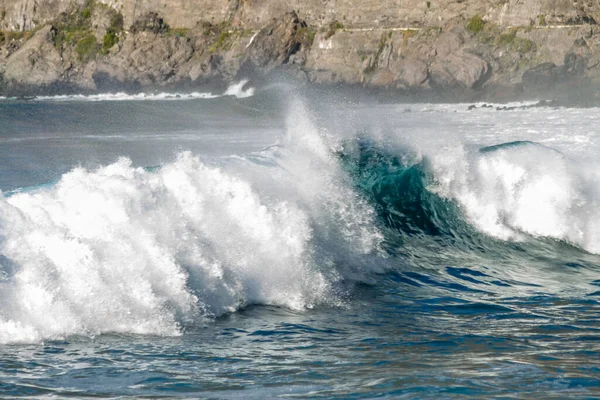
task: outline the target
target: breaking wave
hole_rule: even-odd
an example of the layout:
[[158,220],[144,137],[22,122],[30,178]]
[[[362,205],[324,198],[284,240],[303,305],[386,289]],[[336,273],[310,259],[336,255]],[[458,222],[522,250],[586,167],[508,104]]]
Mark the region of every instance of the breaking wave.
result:
[[[573,160],[558,151],[534,142],[510,142],[481,148],[428,142],[420,137],[411,143],[365,134],[337,135],[315,126],[303,105],[297,101],[288,117],[285,137],[268,149],[242,157],[202,159],[188,152],[179,153],[174,161],[157,167],[137,168],[127,158],[95,170],[75,168],[53,184],[7,193],[0,200],[0,343],[32,342],[75,335],[96,335],[108,332],[179,335],[188,327],[256,303],[300,310],[318,306],[343,306],[355,283],[376,284],[382,275],[417,263],[439,265],[442,254],[457,254],[462,261],[469,255],[493,254],[494,261],[509,253],[516,259],[535,258],[532,250],[567,244],[575,253],[600,253],[600,167],[592,163]],[[514,250],[513,243],[527,243],[531,246]]]
[[77,168],[66,174],[54,185],[11,195],[0,200],[0,305],[0,342],[35,341],[75,334],[94,335],[106,332],[125,332],[170,335],[179,334],[185,326],[253,304],[268,304],[300,309],[321,305],[340,305],[344,299],[343,280],[367,278],[367,272],[363,271],[364,259],[378,252],[379,235],[371,206],[347,183],[326,139],[302,115],[294,114],[283,143],[247,158],[232,158],[214,166],[188,153],[182,153],[171,163],[155,168],[135,168],[127,158],[93,171]]

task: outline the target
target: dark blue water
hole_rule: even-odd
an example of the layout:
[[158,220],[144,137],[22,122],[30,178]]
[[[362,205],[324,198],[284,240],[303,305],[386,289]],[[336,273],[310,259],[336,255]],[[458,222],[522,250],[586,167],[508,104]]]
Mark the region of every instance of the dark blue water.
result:
[[425,105],[331,104],[331,99],[277,101],[259,96],[241,100],[230,98],[165,102],[7,101],[0,104],[0,187],[5,193],[0,202],[0,397],[51,398],[149,398],[182,397],[205,398],[595,398],[600,395],[600,302],[600,229],[596,226],[600,212],[596,136],[589,128],[597,114],[593,110],[553,109],[468,112],[466,105]]

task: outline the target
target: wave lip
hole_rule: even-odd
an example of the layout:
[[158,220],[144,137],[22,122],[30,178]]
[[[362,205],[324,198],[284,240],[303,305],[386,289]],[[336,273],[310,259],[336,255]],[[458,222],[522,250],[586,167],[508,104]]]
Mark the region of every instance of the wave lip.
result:
[[478,148],[466,148],[462,145],[444,147],[441,151],[403,150],[392,151],[369,139],[361,139],[340,154],[341,161],[353,178],[355,185],[363,191],[375,208],[381,225],[385,227],[385,243],[387,251],[394,256],[415,252],[428,257],[421,249],[411,247],[415,243],[445,242],[453,249],[447,253],[458,252],[465,259],[481,251],[496,254],[511,252],[501,242],[529,242],[531,251],[544,248],[552,252],[557,249],[547,239],[568,244],[590,253],[600,254],[600,166],[592,162],[571,159],[556,149],[531,141],[514,141]]

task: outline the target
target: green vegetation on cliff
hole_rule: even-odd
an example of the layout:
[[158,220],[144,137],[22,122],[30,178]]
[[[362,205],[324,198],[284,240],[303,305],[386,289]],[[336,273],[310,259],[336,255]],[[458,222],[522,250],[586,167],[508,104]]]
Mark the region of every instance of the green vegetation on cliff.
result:
[[314,41],[316,34],[317,33],[315,29],[311,29],[311,28],[307,26],[303,26],[297,29],[296,36],[300,38],[304,38],[306,40],[299,40],[309,47],[311,47]]
[[187,37],[188,33],[189,33],[189,29],[185,28],[171,28],[164,34],[167,36],[181,37],[182,38]]
[[546,25],[546,21],[545,16],[544,14],[540,14],[538,17],[539,21],[539,25],[541,26],[545,26]]
[[203,35],[211,38],[212,40],[208,47],[209,53],[215,53],[221,51],[227,51],[231,50],[236,40],[243,36],[252,34],[252,31],[233,27],[229,21],[224,21],[218,24],[213,24],[206,22],[203,23]]
[[119,39],[115,31],[109,31],[103,36],[102,52],[105,54],[116,44],[118,43]]
[[482,31],[484,29],[485,23],[481,17],[477,14],[475,14],[468,22],[466,25],[466,29],[474,33],[478,33]]
[[111,16],[110,23],[106,33],[103,38],[102,49],[102,53],[105,54],[115,45],[119,42],[119,34],[123,29],[123,16],[119,13],[113,12]]
[[[54,41],[56,48],[62,52],[69,47],[73,47],[76,54],[81,62],[87,62],[94,58],[100,49],[104,55],[116,44],[119,42],[119,36],[123,30],[123,16],[114,9],[94,0],[87,0],[83,5],[78,8],[74,8],[72,12],[62,13],[54,22],[57,31]],[[110,20],[108,25],[100,47],[92,30],[97,29],[94,18],[102,18]]]
[[534,43],[530,40],[523,38],[517,37],[517,29],[513,28],[508,33],[504,33],[497,36],[495,41],[497,45],[507,47],[514,51],[521,53],[527,53],[531,51],[535,47]]
[[87,0],[82,9],[77,9],[73,12],[60,14],[54,24],[57,30],[57,33],[54,41],[56,48],[62,51],[67,46],[73,46],[78,44],[83,39],[91,33],[91,9],[93,6],[93,2]]
[[209,51],[212,53],[216,52],[220,50],[228,50],[231,48],[232,42],[231,40],[232,34],[229,30],[223,30],[218,36],[215,42],[209,46]]
[[86,0],[80,12],[82,17],[85,19],[87,19],[91,18],[93,12],[96,6],[96,4],[95,0]]
[[88,62],[94,58],[98,52],[99,46],[96,40],[95,36],[90,34],[86,36],[79,40],[75,46],[75,51],[77,54],[80,61],[84,62]]
[[332,37],[338,30],[342,30],[344,29],[344,25],[338,21],[332,21],[328,26],[325,34],[325,38],[326,40]]

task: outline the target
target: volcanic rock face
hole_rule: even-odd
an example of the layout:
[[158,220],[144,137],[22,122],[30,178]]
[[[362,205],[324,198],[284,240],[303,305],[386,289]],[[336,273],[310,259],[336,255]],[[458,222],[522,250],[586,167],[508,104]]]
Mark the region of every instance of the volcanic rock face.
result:
[[4,93],[37,93],[41,91],[129,89],[187,87],[212,81],[226,81],[267,74],[274,70],[284,70],[295,78],[317,83],[339,83],[415,91],[454,92],[473,98],[485,93],[518,93],[523,90],[537,92],[557,87],[564,83],[589,87],[600,83],[600,38],[594,17],[600,10],[597,4],[570,3],[561,0],[491,1],[407,1],[400,4],[394,0],[355,2],[348,0],[268,0],[0,0],[0,82]]

